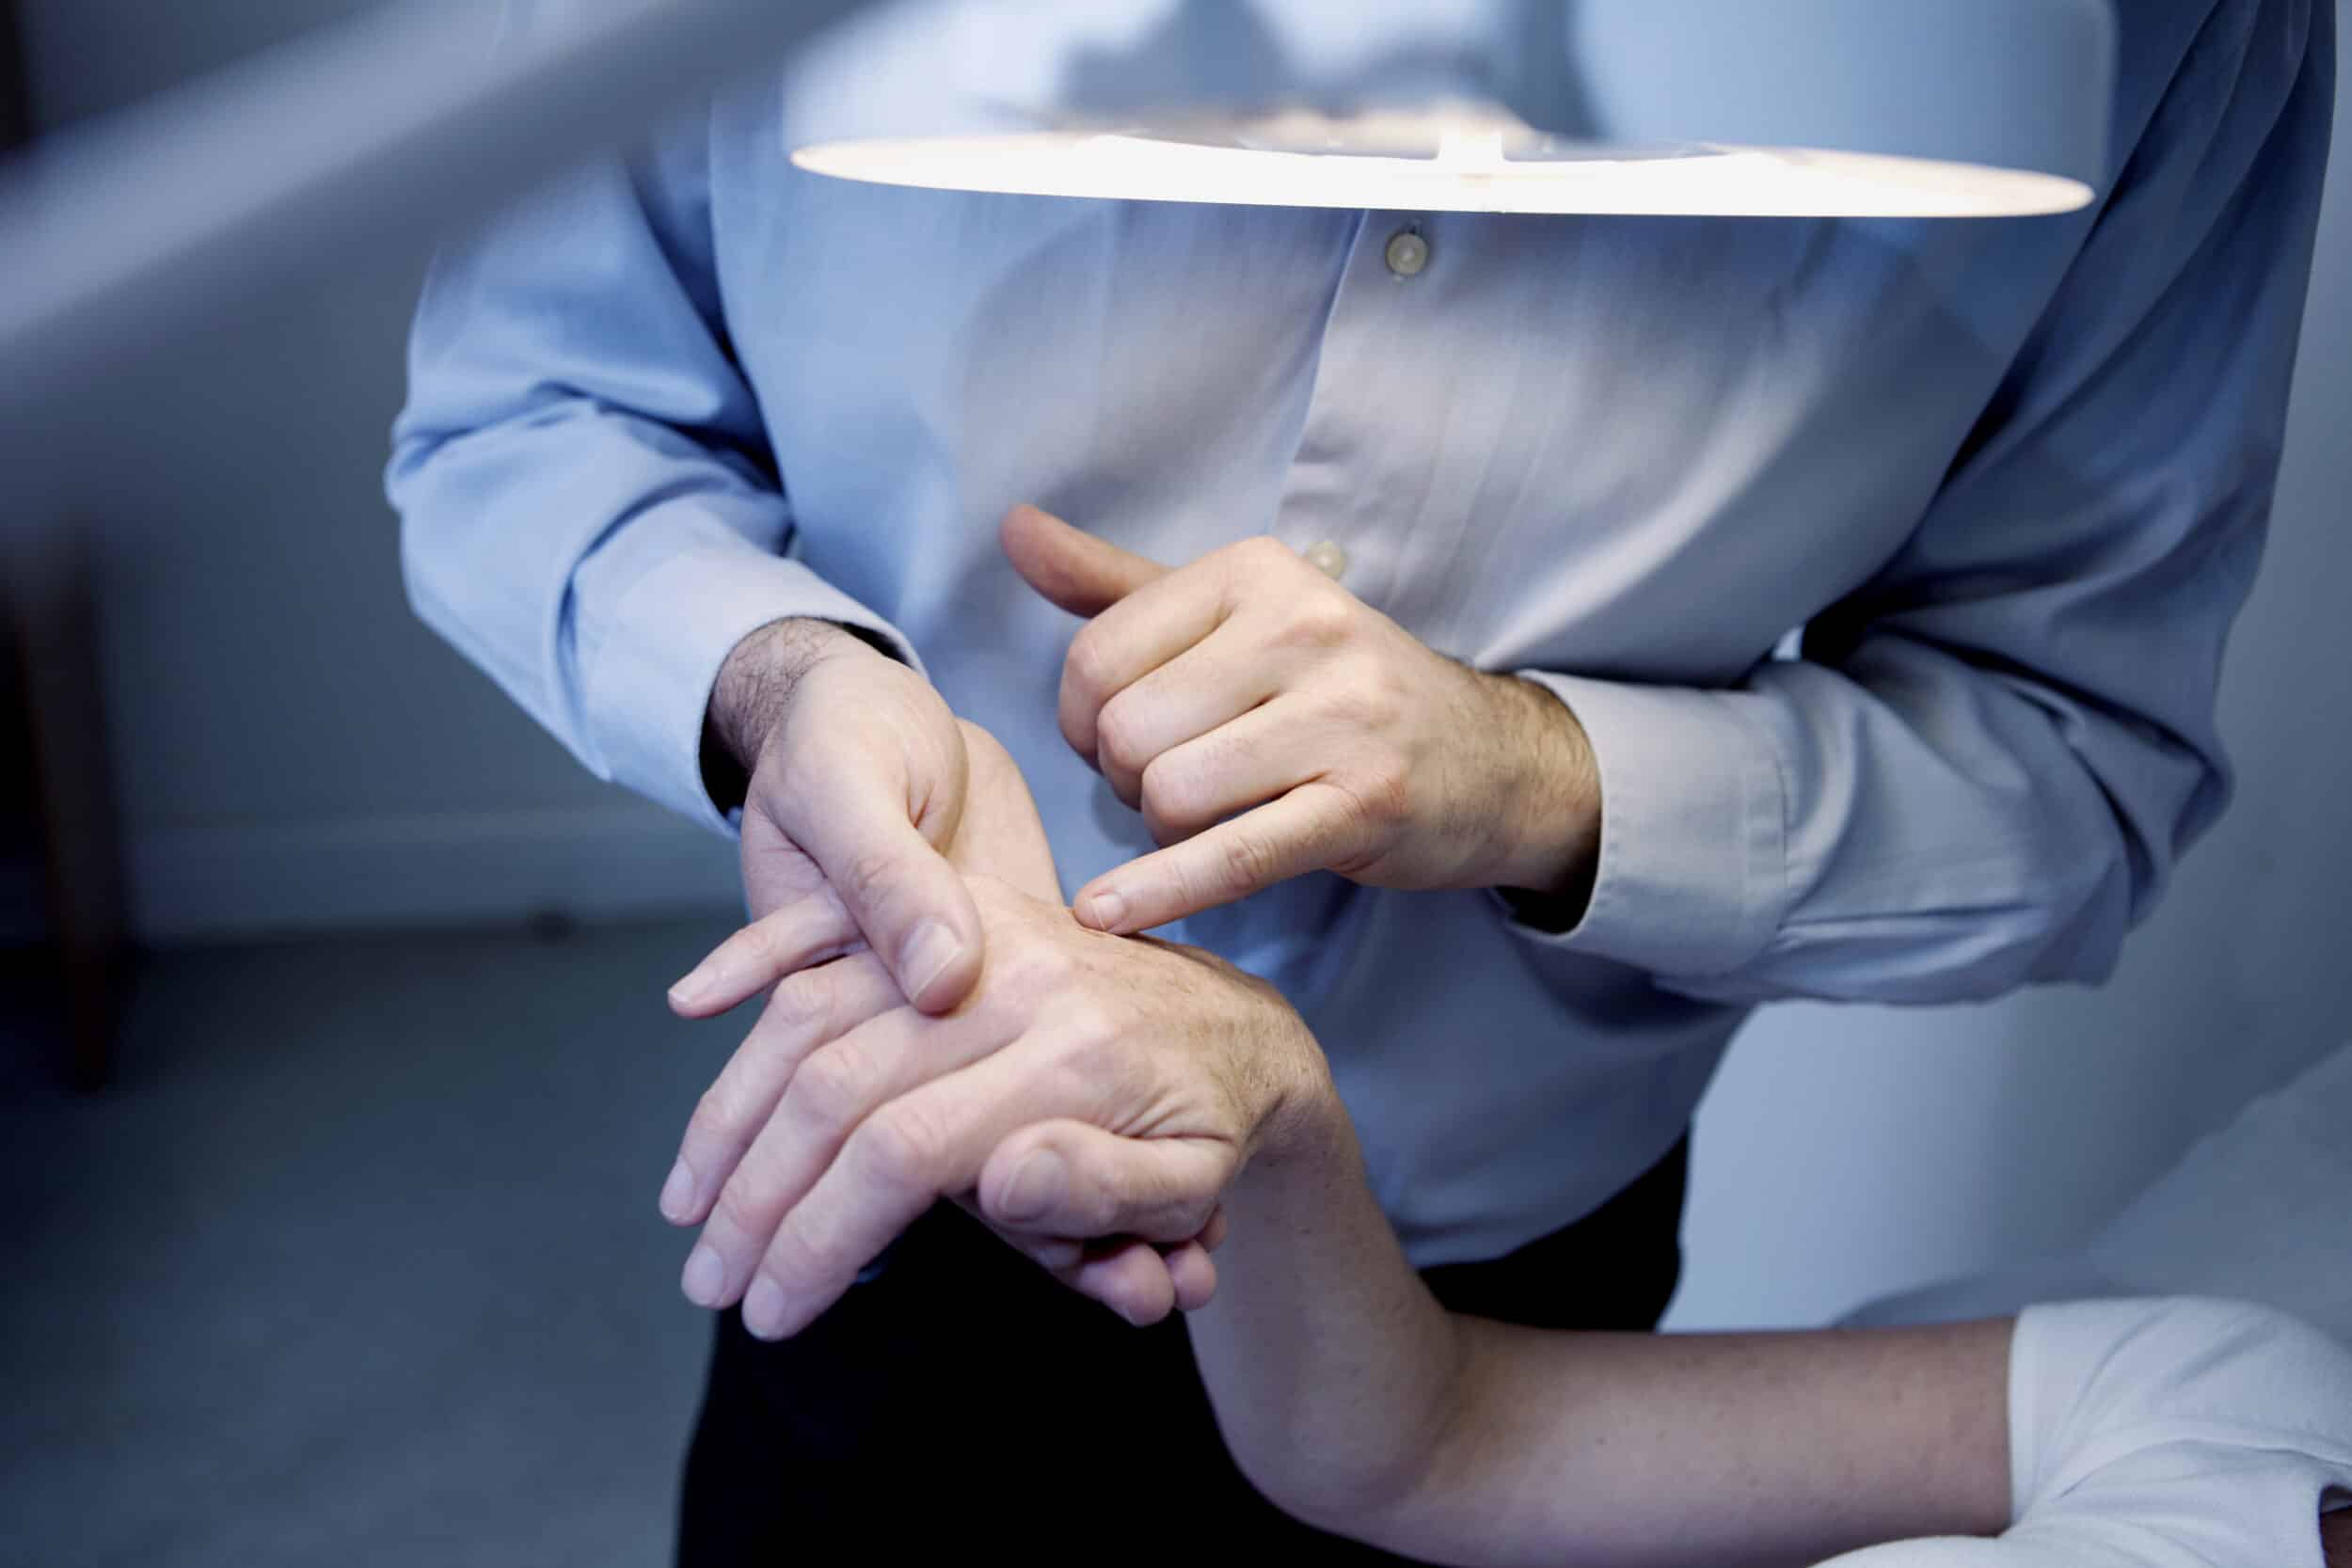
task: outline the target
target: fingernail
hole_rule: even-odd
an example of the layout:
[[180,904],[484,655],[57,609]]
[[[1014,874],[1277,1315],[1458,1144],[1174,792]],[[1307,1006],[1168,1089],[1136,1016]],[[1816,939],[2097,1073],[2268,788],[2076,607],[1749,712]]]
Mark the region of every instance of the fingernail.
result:
[[928,922],[918,927],[905,948],[901,973],[907,978],[909,997],[921,997],[961,956],[962,943],[947,927],[935,922]]
[[674,984],[668,990],[668,998],[674,1006],[686,1009],[693,1006],[711,990],[711,978],[703,968],[698,967]]
[[692,1172],[682,1158],[675,1163],[661,1190],[659,1200],[660,1211],[665,1218],[673,1223],[682,1223],[691,1211],[695,1184]]
[[1063,1160],[1051,1149],[1038,1149],[1022,1161],[1015,1170],[1000,1197],[1001,1218],[1009,1223],[1026,1223],[1041,1218],[1059,1198],[1065,1186],[1066,1171]]
[[745,1327],[755,1338],[769,1341],[779,1338],[786,1304],[783,1291],[772,1280],[762,1275],[753,1282],[742,1304],[741,1315]]
[[690,1256],[681,1277],[681,1289],[689,1300],[701,1307],[715,1308],[724,1289],[725,1274],[723,1262],[715,1250],[707,1244],[698,1244]]
[[1087,922],[1098,929],[1107,931],[1116,929],[1126,913],[1126,902],[1120,895],[1112,890],[1103,890],[1089,895],[1086,902]]

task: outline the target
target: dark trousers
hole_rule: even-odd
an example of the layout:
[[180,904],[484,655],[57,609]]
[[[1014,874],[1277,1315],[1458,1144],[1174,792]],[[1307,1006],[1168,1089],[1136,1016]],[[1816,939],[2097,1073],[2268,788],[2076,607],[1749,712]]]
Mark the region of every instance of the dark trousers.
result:
[[[705,1399],[686,1466],[677,1546],[682,1568],[858,1560],[1150,1561],[1246,1551],[1245,1560],[1355,1564],[1400,1560],[1296,1524],[1262,1500],[1225,1453],[1179,1317],[1141,1330],[1067,1291],[958,1210],[942,1204],[905,1235],[881,1273],[789,1342],[753,1340],[733,1311],[721,1316]],[[1547,1329],[1652,1329],[1677,1283],[1688,1139],[1593,1215],[1493,1261],[1432,1267],[1422,1277],[1451,1309]]]

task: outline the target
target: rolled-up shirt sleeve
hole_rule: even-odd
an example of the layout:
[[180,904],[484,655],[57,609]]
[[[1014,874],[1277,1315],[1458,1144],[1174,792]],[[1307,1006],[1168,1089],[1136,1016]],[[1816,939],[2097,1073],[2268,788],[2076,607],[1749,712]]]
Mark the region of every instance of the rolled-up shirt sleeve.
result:
[[2185,847],[2220,811],[2229,782],[2213,712],[2224,636],[2253,578],[2266,525],[2313,239],[2333,82],[2332,26],[2326,6],[2266,5],[2246,24],[2201,38],[2135,146],[2054,302],[1904,548],[1874,579],[1807,626],[1800,657],[1768,660],[1730,689],[1669,689],[1522,671],[1564,699],[1587,731],[1600,774],[1603,821],[1596,886],[1580,921],[1559,932],[1516,912],[1506,923],[1526,941],[1634,964],[1677,993],[1735,1003],[1790,996],[1930,1003],[1989,996],[2026,981],[2103,978]]
[[408,401],[397,422],[386,489],[402,517],[402,562],[410,600],[421,617],[484,670],[593,770],[723,832],[726,826],[703,785],[699,746],[708,693],[726,655],[746,633],[775,619],[806,615],[861,628],[915,663],[908,641],[879,616],[783,554],[793,524],[786,489],[772,468],[758,411],[727,341],[711,255],[706,122],[672,129],[640,155],[594,163],[543,190],[479,234],[436,257],[411,334]]

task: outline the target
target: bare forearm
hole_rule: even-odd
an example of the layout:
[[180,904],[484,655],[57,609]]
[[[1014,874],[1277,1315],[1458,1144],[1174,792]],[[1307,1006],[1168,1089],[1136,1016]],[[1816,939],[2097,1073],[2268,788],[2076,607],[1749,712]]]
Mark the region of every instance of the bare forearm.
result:
[[1701,1337],[1539,1333],[1444,1313],[1411,1270],[1367,1191],[1355,1141],[1335,1103],[1308,1132],[1259,1158],[1226,1200],[1231,1226],[1216,1304],[1192,1318],[1193,1343],[1228,1441],[1246,1473],[1280,1506],[1317,1524],[1420,1558],[1454,1562],[1770,1563],[1810,1561],[1862,1544],[1922,1533],[1990,1533],[2008,1523],[2007,1322],[1921,1330]]
[[1229,1448],[1246,1475],[1284,1510],[1332,1529],[1378,1540],[1384,1506],[1417,1486],[1444,1437],[1461,1385],[1459,1323],[1438,1307],[1406,1262],[1385,1218],[1370,1198],[1355,1133],[1328,1088],[1319,1102],[1299,1112],[1283,1140],[1262,1150],[1226,1196],[1229,1234],[1218,1255],[1220,1285],[1215,1302],[1189,1319],[1190,1338]]
[[1543,1333],[1466,1319],[1458,1418],[1419,1491],[1394,1512],[1392,1546],[1450,1560],[1627,1565],[1808,1563],[1868,1544],[1924,1535],[1995,1533],[2009,1523],[2006,1399],[2010,1321],[1916,1329],[1704,1336]]

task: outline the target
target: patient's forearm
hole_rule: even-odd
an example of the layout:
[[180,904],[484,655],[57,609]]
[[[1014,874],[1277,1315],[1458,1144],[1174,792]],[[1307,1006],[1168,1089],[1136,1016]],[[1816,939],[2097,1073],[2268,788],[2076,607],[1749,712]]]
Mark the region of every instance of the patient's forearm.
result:
[[1809,1563],[1861,1544],[1922,1535],[1996,1533],[2010,1522],[2006,1393],[2010,1321],[1916,1329],[1709,1336],[1549,1335],[1467,1319],[1462,1417],[1399,1526],[1398,1544],[1456,1560],[1603,1563]]
[[1229,1448],[1244,1472],[1276,1503],[1294,1514],[1360,1538],[1381,1540],[1386,1505],[1419,1483],[1443,1440],[1463,1386],[1461,1324],[1439,1307],[1408,1265],[1385,1218],[1368,1196],[1356,1136],[1334,1095],[1293,1120],[1279,1147],[1263,1148],[1225,1197],[1228,1235],[1217,1255],[1219,1286],[1215,1301],[1188,1318],[1189,1334]]
[[1356,1142],[1336,1104],[1309,1135],[1255,1161],[1226,1202],[1231,1225],[1216,1303],[1190,1320],[1196,1352],[1229,1442],[1244,1469],[1277,1503],[1316,1523],[1417,1557],[1458,1562],[1804,1563],[1865,1543],[1925,1533],[1994,1533],[2009,1522],[2006,1388],[2010,1322],[1909,1330],[1672,1337],[1539,1333],[1444,1313],[1411,1271],[1366,1189]]

